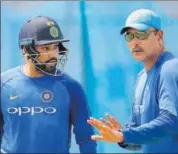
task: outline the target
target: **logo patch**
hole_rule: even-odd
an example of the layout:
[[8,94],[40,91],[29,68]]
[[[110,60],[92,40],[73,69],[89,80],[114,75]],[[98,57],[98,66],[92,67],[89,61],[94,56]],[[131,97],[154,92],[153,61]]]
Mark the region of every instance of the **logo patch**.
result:
[[44,113],[49,115],[50,114],[55,114],[57,112],[56,108],[52,107],[48,107],[44,108],[40,107],[11,107],[7,109],[7,112],[10,114],[16,114],[20,116],[27,114],[30,114],[32,116],[39,114],[44,114]]
[[53,97],[53,95],[51,91],[46,90],[41,93],[41,97],[43,102],[48,103],[52,101]]
[[53,38],[57,38],[59,36],[59,32],[57,27],[53,26],[51,28],[50,26],[49,32],[50,30],[50,34]]
[[10,96],[9,98],[10,100],[14,100],[20,97],[20,95],[15,95],[17,96]]

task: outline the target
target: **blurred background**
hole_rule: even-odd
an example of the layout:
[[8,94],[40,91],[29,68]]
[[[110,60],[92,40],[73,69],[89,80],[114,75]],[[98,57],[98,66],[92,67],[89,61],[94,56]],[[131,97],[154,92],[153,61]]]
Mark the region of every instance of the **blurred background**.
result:
[[[166,48],[177,56],[178,56],[178,47],[177,43],[178,29],[178,1],[149,1],[145,2],[141,1],[14,1],[1,1],[1,72],[13,67],[24,63],[23,58],[18,47],[18,34],[21,27],[25,22],[34,16],[42,15],[51,17],[57,21],[65,37],[71,40],[65,45],[70,49],[69,56],[65,71],[67,73],[80,82],[84,87],[94,117],[98,118],[105,115],[105,113],[109,113],[114,116],[123,124],[128,120],[131,110],[135,81],[138,72],[142,69],[142,65],[134,60],[129,52],[127,45],[123,37],[119,33],[128,15],[133,11],[140,8],[147,8],[156,11],[162,19],[162,27],[164,32]],[[123,149],[122,149],[116,144],[110,144],[103,142],[98,142],[98,153],[110,153],[129,152]],[[72,142],[71,152],[79,152],[73,135]]]

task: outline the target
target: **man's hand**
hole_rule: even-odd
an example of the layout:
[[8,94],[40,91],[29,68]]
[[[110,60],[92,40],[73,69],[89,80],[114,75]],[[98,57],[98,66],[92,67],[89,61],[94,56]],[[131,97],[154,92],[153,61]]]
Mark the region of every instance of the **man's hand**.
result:
[[89,120],[87,120],[88,123],[97,128],[100,133],[100,135],[92,135],[91,139],[92,138],[94,140],[101,140],[109,142],[123,142],[123,134],[117,130],[121,129],[120,128],[120,124],[117,122],[117,126],[112,124],[116,124],[116,122],[112,120],[116,119],[115,118],[113,119],[112,117],[108,116],[107,117],[108,119],[111,118],[110,120],[113,122],[111,123],[110,123],[103,119],[102,120],[98,120],[92,117],[91,116]]

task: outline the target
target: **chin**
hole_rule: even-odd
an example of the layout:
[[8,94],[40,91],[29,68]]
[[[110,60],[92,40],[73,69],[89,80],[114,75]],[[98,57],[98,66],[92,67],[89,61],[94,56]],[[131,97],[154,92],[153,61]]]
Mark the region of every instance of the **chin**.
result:
[[136,53],[132,53],[132,55],[136,61],[144,61],[146,55],[142,52],[141,53],[139,52],[134,52]]
[[56,67],[50,67],[46,68],[48,71],[52,71],[56,69]]
[[145,59],[145,57],[141,56],[133,56],[136,61],[143,62]]

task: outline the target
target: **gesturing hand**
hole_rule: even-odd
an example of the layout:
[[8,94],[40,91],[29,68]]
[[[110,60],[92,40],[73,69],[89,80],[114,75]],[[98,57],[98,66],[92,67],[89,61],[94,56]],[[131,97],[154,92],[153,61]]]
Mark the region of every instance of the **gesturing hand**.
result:
[[91,117],[89,118],[91,119],[87,120],[87,122],[96,128],[97,128],[100,134],[101,135],[92,135],[91,139],[92,138],[94,140],[101,140],[109,142],[123,142],[123,137],[122,133],[118,131],[120,128],[120,124],[116,121],[117,120],[109,115],[107,115],[107,117],[110,122],[107,121],[103,119],[99,120],[95,119],[96,118]]

